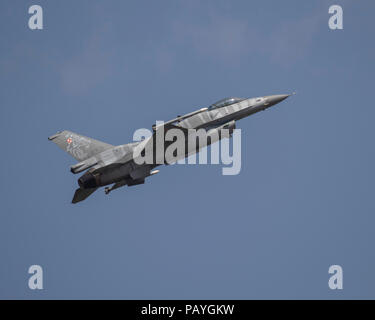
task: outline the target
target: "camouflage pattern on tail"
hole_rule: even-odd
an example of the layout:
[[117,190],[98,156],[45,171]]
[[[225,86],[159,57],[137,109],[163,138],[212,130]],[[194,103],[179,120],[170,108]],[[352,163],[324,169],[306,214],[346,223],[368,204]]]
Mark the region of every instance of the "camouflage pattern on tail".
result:
[[53,142],[76,159],[76,160],[81,161],[85,160],[97,154],[106,150],[114,147],[114,146],[79,134],[69,131],[65,130],[49,137],[48,139]]

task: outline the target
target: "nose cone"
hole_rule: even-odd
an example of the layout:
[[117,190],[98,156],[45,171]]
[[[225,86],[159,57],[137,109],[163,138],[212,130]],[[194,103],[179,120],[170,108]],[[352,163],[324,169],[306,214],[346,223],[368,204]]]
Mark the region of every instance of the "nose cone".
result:
[[291,95],[287,94],[281,94],[279,95],[273,95],[267,96],[265,97],[267,106],[271,106],[276,104],[284,100]]

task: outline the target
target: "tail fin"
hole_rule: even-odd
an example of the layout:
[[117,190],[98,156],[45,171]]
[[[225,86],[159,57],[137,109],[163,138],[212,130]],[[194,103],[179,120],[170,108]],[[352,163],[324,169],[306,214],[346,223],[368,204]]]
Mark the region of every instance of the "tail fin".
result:
[[77,160],[82,161],[87,159],[93,156],[98,153],[102,152],[115,146],[81,135],[75,133],[70,131],[65,130],[49,137],[48,139],[53,142],[57,145],[63,150],[67,152]]
[[74,196],[72,200],[72,203],[77,203],[84,200],[88,197],[94,192],[98,189],[97,188],[83,189],[80,188],[76,189]]

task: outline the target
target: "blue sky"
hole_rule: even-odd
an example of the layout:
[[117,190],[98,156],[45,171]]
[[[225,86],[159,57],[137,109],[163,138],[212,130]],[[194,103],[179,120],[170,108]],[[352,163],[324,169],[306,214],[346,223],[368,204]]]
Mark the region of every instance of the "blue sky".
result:
[[[2,153],[1,161],[0,297],[30,299],[61,298],[113,298],[117,299],[168,298],[282,299],[297,298],[375,298],[374,215],[374,104],[371,96],[374,89],[374,2],[369,0],[355,1],[210,1],[8,1],[1,1],[0,85]],[[46,139],[58,130],[68,129],[113,144],[130,143],[134,131],[208,105],[226,96],[250,97],[294,92],[298,93],[276,107],[238,122],[242,131],[242,170],[238,176],[222,176],[220,165],[160,167],[161,172],[141,186],[120,189],[107,196],[101,190],[86,201],[74,206],[70,202],[78,182],[68,169],[75,161]],[[328,267],[334,264],[342,265],[344,272],[344,290],[334,292],[328,288]],[[328,27],[328,7],[338,3],[344,8],[344,30],[331,31]],[[44,290],[32,291],[27,287],[29,265],[40,264],[44,271]],[[34,4],[42,5],[44,12],[44,30],[28,30],[28,7]]]

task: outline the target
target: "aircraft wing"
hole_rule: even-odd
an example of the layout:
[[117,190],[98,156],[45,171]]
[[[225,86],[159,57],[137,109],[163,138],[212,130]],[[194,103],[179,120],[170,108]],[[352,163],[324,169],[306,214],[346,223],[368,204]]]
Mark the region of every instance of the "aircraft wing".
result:
[[49,137],[48,139],[53,142],[63,150],[65,151],[75,158],[76,160],[81,161],[85,160],[97,154],[106,150],[114,147],[114,146],[79,134],[69,131],[65,130]]

